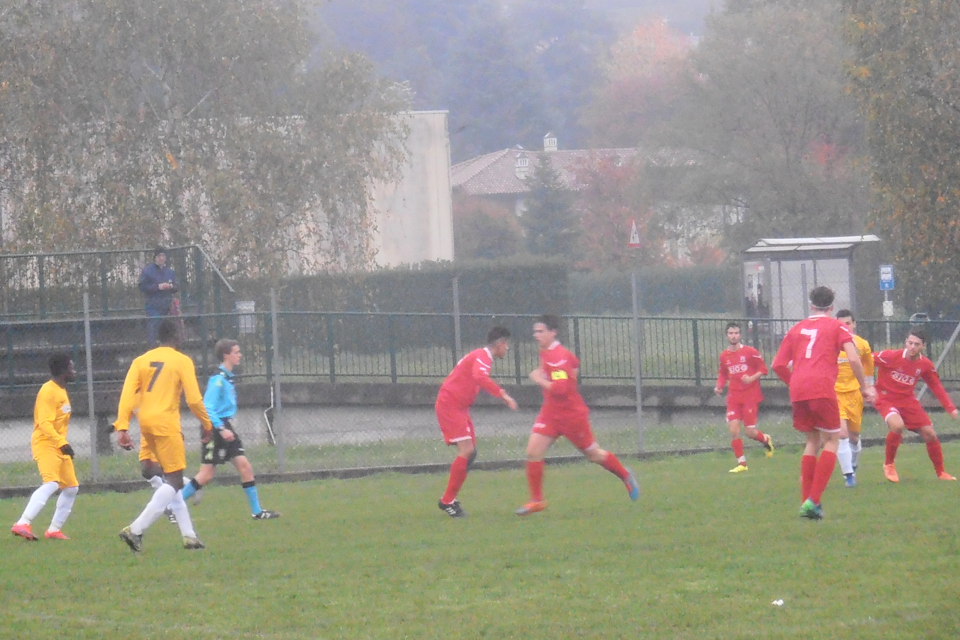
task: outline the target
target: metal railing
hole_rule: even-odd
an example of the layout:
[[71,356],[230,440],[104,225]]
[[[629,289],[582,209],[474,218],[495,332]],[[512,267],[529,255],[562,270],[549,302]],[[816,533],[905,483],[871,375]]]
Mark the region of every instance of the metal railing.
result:
[[[92,314],[106,316],[143,313],[143,296],[137,288],[142,268],[152,261],[152,249],[129,250],[20,254],[0,254],[0,320],[44,320],[50,318],[81,317],[83,312],[83,293],[89,293]],[[233,289],[216,266],[198,245],[167,248],[168,263],[175,271],[180,289],[179,296],[184,309],[198,313],[227,311],[233,308]]]

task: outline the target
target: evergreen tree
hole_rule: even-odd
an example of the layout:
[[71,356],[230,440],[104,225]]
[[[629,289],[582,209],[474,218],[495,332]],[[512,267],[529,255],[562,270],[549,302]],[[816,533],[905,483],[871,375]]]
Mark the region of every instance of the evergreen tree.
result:
[[578,230],[578,220],[575,212],[573,194],[563,183],[560,172],[551,165],[549,154],[539,153],[533,171],[528,178],[529,194],[526,200],[526,209],[519,219],[525,231],[527,248],[532,254],[550,257],[559,257],[574,258],[574,248]]

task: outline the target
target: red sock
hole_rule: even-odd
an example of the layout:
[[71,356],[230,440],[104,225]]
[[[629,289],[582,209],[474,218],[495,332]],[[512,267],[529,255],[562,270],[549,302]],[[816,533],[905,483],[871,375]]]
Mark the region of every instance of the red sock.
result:
[[448,484],[445,492],[441,499],[444,504],[451,504],[457,497],[458,493],[466,478],[467,474],[468,459],[458,455],[451,464]]
[[889,431],[886,438],[886,455],[885,464],[894,464],[895,457],[898,449],[902,441],[902,435],[892,431]]
[[801,461],[801,501],[805,501],[810,496],[817,465],[817,456],[803,455]]
[[628,474],[627,470],[622,465],[616,456],[612,453],[607,452],[607,455],[601,463],[601,466],[615,475],[622,480],[625,480]]
[[731,443],[735,456],[738,460],[744,456],[743,442],[741,438],[736,438],[731,441]]
[[762,444],[766,444],[766,435],[757,428],[755,436],[749,436],[754,440]]
[[837,462],[837,458],[835,452],[826,451],[822,451],[817,462],[812,486],[809,497],[814,503],[819,504],[823,493],[828,485]]
[[938,476],[944,472],[944,466],[942,449],[938,439],[935,439],[926,443],[927,452],[930,459]]
[[543,502],[543,491],[542,487],[543,475],[545,464],[543,460],[535,462],[528,461],[526,467],[527,477],[531,500],[535,502]]

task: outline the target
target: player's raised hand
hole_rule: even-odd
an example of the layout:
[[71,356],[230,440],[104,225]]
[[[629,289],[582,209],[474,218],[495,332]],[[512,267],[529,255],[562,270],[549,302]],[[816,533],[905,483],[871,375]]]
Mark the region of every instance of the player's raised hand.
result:
[[950,412],[951,417],[954,419],[960,419],[960,410],[956,409],[954,409],[954,410]]
[[723,389],[719,387],[715,387],[714,390],[715,395],[719,396],[722,395],[723,391]]
[[516,411],[518,407],[517,402],[508,394],[504,391],[502,398],[508,407],[512,410]]

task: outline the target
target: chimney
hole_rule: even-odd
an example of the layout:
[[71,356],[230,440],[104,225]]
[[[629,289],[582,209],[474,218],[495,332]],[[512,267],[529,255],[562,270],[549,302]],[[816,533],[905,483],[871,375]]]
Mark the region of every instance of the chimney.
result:
[[544,137],[544,152],[552,152],[557,151],[558,144],[556,135],[552,131],[547,133]]
[[529,160],[524,152],[520,151],[515,156],[515,174],[518,179],[523,180],[527,178],[529,167]]

